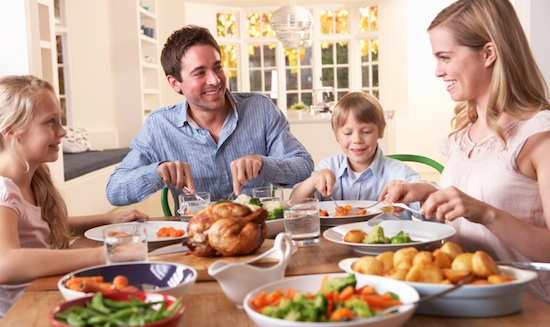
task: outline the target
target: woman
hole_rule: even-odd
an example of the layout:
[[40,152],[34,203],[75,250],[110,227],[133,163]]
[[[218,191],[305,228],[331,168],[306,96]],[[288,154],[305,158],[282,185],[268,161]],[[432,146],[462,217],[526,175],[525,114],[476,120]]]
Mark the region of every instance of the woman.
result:
[[[437,60],[436,75],[447,83],[447,90],[454,101],[458,102],[453,120],[453,131],[441,142],[440,150],[449,158],[439,184],[443,187],[440,191],[425,183],[390,182],[379,197],[387,196],[385,202],[404,202],[423,201],[421,212],[428,217],[434,217],[451,225],[457,230],[454,240],[469,251],[484,250],[500,261],[539,261],[550,262],[550,201],[550,109],[547,86],[530,50],[529,45],[513,7],[509,0],[459,0],[440,12],[428,28],[433,53]],[[550,304],[550,274],[541,273],[529,286],[529,292]]]
[[49,83],[32,76],[6,76],[0,78],[0,318],[2,318],[32,280],[40,277],[65,273],[89,266],[104,264],[106,260],[103,248],[65,250],[69,245],[71,234],[81,233],[87,229],[100,225],[149,218],[136,210],[127,213],[109,214],[81,217],[68,217],[65,204],[60,194],[53,184],[46,162],[52,162],[58,159],[59,145],[66,132],[61,125],[61,109],[53,88]]

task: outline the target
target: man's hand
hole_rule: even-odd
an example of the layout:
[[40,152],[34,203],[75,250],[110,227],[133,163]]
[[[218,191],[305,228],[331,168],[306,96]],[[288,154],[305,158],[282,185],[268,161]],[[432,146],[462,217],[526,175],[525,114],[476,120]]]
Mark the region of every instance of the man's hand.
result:
[[172,185],[177,189],[182,190],[185,185],[189,190],[192,193],[196,192],[191,172],[189,163],[177,160],[175,161],[167,161],[162,163],[157,167],[157,171],[159,175],[167,185]]
[[244,156],[231,162],[230,166],[232,175],[233,183],[233,188],[235,195],[239,195],[242,188],[245,185],[252,179],[257,177],[263,165],[263,160],[261,156],[251,155],[247,155],[249,156]]

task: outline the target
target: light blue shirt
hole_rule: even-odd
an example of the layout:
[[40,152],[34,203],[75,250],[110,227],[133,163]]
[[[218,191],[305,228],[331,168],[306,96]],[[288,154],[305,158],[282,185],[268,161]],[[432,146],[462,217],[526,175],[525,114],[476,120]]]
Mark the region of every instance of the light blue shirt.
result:
[[[212,202],[227,197],[233,190],[230,162],[245,155],[262,155],[263,164],[258,177],[248,182],[241,192],[250,195],[252,188],[272,184],[285,187],[291,187],[309,177],[313,169],[313,161],[311,156],[303,146],[290,132],[290,126],[284,114],[264,95],[252,93],[231,93],[227,91],[228,98],[233,105],[223,125],[219,140],[216,144],[208,131],[191,122],[187,114],[187,99],[182,103],[159,109],[151,113],[130,146],[130,152],[112,174],[107,185],[107,197],[111,204],[119,206],[139,202],[163,188],[167,186],[157,173],[157,167],[161,162],[178,160],[189,163],[197,191],[206,191],[210,193]],[[169,186],[176,204],[178,196],[182,192]]]
[[[413,182],[420,180],[420,175],[406,164],[398,160],[390,158],[384,156],[383,152],[378,145],[374,159],[368,169],[361,173],[357,179],[353,174],[347,158],[344,154],[337,154],[320,161],[314,172],[324,169],[329,169],[334,173],[337,179],[333,189],[333,196],[335,200],[364,200],[377,201],[379,195],[386,184],[393,180],[403,180]],[[316,191],[314,197],[324,201],[332,200],[328,197],[323,197],[320,192]],[[409,212],[404,211],[401,215],[401,219],[410,219],[411,216]],[[420,203],[416,202],[410,205],[414,208],[419,209]]]

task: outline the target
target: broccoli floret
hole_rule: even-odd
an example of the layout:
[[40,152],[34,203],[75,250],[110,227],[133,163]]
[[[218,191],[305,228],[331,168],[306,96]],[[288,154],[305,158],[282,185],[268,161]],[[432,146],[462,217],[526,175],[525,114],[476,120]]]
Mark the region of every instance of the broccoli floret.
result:
[[261,208],[261,203],[258,205],[252,204],[252,202],[253,198],[248,195],[244,194],[241,194],[232,202],[248,206],[252,211],[256,211],[257,209]]
[[363,239],[362,243],[367,244],[389,244],[389,240],[385,237],[384,232],[382,227],[378,225],[375,225],[371,230],[369,234],[366,238]]
[[284,206],[283,202],[279,201],[267,201],[263,203],[262,207],[266,210],[268,211],[268,215],[266,219],[266,220],[270,220],[279,219],[283,218]]
[[344,302],[344,306],[346,307],[353,311],[357,317],[369,317],[373,316],[373,314],[368,303],[360,299],[356,298]]
[[260,207],[262,206],[262,204],[259,198],[251,198],[249,202],[250,205],[252,205]]
[[355,287],[356,285],[356,278],[354,274],[349,274],[348,276],[342,277],[335,277],[325,282],[324,283],[321,292],[322,293],[326,292],[324,291],[328,291],[332,292],[335,291],[340,291],[346,287],[351,285],[351,286]]
[[409,243],[413,242],[408,233],[405,233],[402,231],[401,230],[398,234],[393,237],[390,238],[390,243],[392,244],[396,244]]

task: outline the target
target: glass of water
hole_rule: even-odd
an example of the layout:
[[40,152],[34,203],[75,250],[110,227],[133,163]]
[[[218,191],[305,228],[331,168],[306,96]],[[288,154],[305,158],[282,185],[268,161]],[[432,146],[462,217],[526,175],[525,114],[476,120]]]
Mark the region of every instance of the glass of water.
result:
[[148,246],[147,245],[147,233],[146,229],[142,223],[126,223],[122,224],[118,224],[104,228],[103,232],[107,263],[109,264],[121,262],[142,261],[147,261]]
[[284,202],[283,188],[270,185],[271,186],[253,188],[252,191],[252,197],[257,198],[259,198],[262,203],[264,202],[271,201],[279,201]]
[[284,211],[284,220],[285,232],[289,234],[292,240],[293,244],[299,247],[317,245],[320,241],[320,229],[319,206],[319,200],[315,198],[305,198],[287,202],[287,207]]
[[180,216],[184,216],[189,217],[194,215],[200,211],[204,209],[210,205],[210,194],[207,192],[198,192],[194,194],[179,194],[179,210]]

